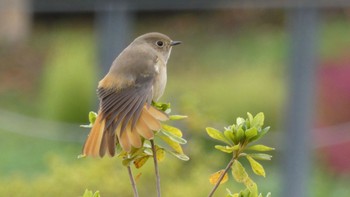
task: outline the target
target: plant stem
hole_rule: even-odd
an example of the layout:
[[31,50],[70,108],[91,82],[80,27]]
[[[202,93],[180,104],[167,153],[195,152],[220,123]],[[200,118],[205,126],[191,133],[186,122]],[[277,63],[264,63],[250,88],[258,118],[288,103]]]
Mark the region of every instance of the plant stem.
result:
[[212,190],[208,196],[208,197],[212,197],[215,192],[223,179],[225,175],[231,167],[232,166],[234,161],[235,161],[237,157],[235,156],[234,155],[226,167],[224,171],[225,172],[221,174],[217,182]]
[[154,141],[152,140],[150,140],[153,154],[154,165],[156,178],[156,183],[157,193],[157,197],[161,197],[160,178],[158,164],[158,162],[156,152],[156,148],[154,144]]
[[132,173],[131,167],[129,166],[127,166],[129,176],[133,190],[134,194],[134,197],[138,197],[139,196],[138,193],[134,177]]

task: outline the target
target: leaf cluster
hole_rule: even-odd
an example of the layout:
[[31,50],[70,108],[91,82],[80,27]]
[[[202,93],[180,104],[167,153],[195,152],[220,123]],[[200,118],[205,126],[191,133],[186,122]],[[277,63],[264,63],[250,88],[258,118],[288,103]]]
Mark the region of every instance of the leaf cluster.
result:
[[[257,141],[261,138],[269,131],[270,127],[264,127],[264,113],[259,113],[253,117],[253,115],[247,112],[247,118],[245,119],[240,117],[236,119],[236,123],[224,128],[223,132],[211,127],[206,128],[208,135],[212,138],[226,144],[224,145],[215,145],[215,148],[225,153],[232,154],[232,160],[231,169],[233,178],[239,183],[243,183],[246,187],[246,189],[238,193],[232,194],[228,191],[228,196],[241,197],[259,197],[263,195],[258,193],[258,188],[255,182],[251,179],[243,166],[238,159],[241,157],[245,157],[248,161],[253,172],[257,175],[265,177],[265,171],[262,165],[256,160],[271,160],[272,156],[263,152],[274,150],[275,149],[261,144],[250,145],[252,143]],[[220,184],[226,182],[228,178],[227,174],[224,175],[222,180],[218,180],[225,171],[226,170],[221,170],[213,174],[212,174],[209,180],[214,185],[221,181]]]

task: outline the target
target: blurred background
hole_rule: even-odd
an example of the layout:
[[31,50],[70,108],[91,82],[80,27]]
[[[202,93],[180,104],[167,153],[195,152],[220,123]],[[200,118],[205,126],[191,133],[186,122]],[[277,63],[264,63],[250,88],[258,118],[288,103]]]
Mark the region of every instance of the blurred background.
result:
[[[259,1],[185,1],[122,1],[64,0],[60,1],[28,0],[0,0],[0,192],[2,196],[81,196],[86,188],[100,191],[102,196],[132,196],[127,172],[117,159],[77,159],[89,130],[78,127],[88,122],[88,112],[97,110],[98,101],[95,92],[98,82],[106,73],[116,55],[136,37],[144,33],[156,31],[169,35],[173,40],[182,40],[183,44],[174,48],[168,64],[168,85],[161,101],[172,103],[173,113],[185,114],[190,117],[179,125],[189,142],[185,147],[185,152],[192,159],[186,163],[169,156],[160,165],[163,196],[206,196],[212,187],[208,182],[209,175],[225,167],[230,158],[214,149],[215,143],[206,136],[205,127],[210,126],[220,129],[234,122],[237,116],[245,117],[247,111],[252,113],[265,112],[266,124],[272,128],[263,143],[276,148],[272,162],[261,162],[266,166],[267,178],[252,176],[263,193],[271,191],[273,196],[312,196],[316,197],[349,196],[350,189],[350,4],[345,1],[297,1],[278,2],[273,0]],[[143,170],[136,170],[135,174],[143,173],[138,182],[140,196],[155,196],[155,188],[152,163],[148,162]],[[238,192],[243,186],[232,183],[221,185],[216,196],[224,196],[226,187]]]

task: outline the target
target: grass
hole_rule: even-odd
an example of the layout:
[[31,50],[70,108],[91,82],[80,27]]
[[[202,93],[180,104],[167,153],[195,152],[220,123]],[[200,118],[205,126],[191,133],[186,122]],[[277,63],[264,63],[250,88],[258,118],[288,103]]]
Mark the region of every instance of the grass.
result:
[[[220,169],[228,161],[210,151],[213,144],[206,139],[204,127],[225,125],[233,121],[234,117],[243,115],[248,111],[255,113],[263,110],[268,120],[267,125],[272,125],[273,130],[280,128],[286,91],[285,87],[287,50],[287,36],[283,28],[275,27],[268,28],[252,27],[242,27],[233,33],[218,32],[215,37],[211,34],[216,30],[205,31],[205,23],[187,27],[176,31],[176,27],[167,27],[165,18],[154,23],[155,30],[163,32],[178,32],[178,39],[185,43],[175,48],[169,63],[169,80],[165,95],[161,100],[171,102],[174,110],[179,113],[189,115],[189,119],[181,126],[185,131],[189,143],[185,150],[192,159],[185,163],[170,158],[160,164],[163,190],[168,193],[163,196],[183,196],[190,193],[194,197],[207,195],[211,187],[208,181],[209,174]],[[76,156],[80,153],[82,143],[71,143],[34,138],[11,133],[0,130],[0,150],[4,150],[0,155],[0,185],[7,185],[0,188],[0,193],[5,196],[78,196],[82,194],[86,188],[101,191],[102,196],[131,196],[131,189],[127,180],[126,170],[115,160],[105,159],[89,159],[77,160]],[[97,83],[97,74],[94,66],[95,62],[94,36],[90,29],[79,26],[63,24],[56,29],[34,33],[34,37],[44,35],[41,45],[49,46],[43,72],[42,84],[38,90],[41,96],[39,100],[28,99],[27,104],[21,100],[21,106],[40,111],[32,106],[41,106],[43,117],[82,122],[86,121],[86,115],[95,101],[94,90]],[[345,20],[328,21],[321,29],[320,53],[322,57],[331,58],[336,56],[349,45],[349,22]],[[341,196],[349,192],[347,185],[349,177],[340,177],[328,175],[325,167],[315,170],[311,185],[313,196]],[[267,168],[267,179],[256,179],[263,192],[272,191],[274,196],[278,196],[280,181],[280,171],[275,165]],[[151,164],[147,164],[138,183],[141,196],[155,194]],[[147,27],[151,22],[143,18],[136,28],[138,32],[150,31]],[[227,186],[233,191],[240,190],[238,185],[225,184],[218,192],[218,196],[223,195]],[[18,96],[14,95],[0,105],[15,103]],[[273,162],[278,163],[278,154]]]

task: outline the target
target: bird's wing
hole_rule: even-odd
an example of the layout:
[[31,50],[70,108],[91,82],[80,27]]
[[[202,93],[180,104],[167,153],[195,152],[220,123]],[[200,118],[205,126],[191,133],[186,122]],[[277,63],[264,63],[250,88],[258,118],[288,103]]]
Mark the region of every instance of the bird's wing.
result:
[[[102,87],[98,87],[98,95],[100,99],[100,110],[106,122],[105,126],[107,130],[114,131],[119,124],[121,124],[121,132],[122,134],[130,119],[132,122],[132,128],[134,127],[141,113],[142,108],[146,103],[150,104],[152,100],[152,86],[154,78],[153,76],[141,76],[140,74],[133,85],[118,90],[112,89],[106,89]],[[112,130],[108,128],[113,127]]]
[[167,120],[168,116],[164,113],[156,109],[150,105],[153,95],[153,86],[156,79],[157,73],[154,66],[157,62],[157,57],[151,55],[138,48],[129,49],[127,48],[114,62],[108,74],[101,80],[97,91],[100,102],[100,108],[97,120],[100,122],[94,124],[89,136],[84,146],[83,154],[95,156],[99,155],[103,157],[108,149],[109,155],[114,156],[115,150],[116,138],[124,150],[130,151],[132,147],[142,147],[142,142],[141,136],[147,139],[152,139],[154,135],[153,131],[161,129],[161,125],[159,121]]

